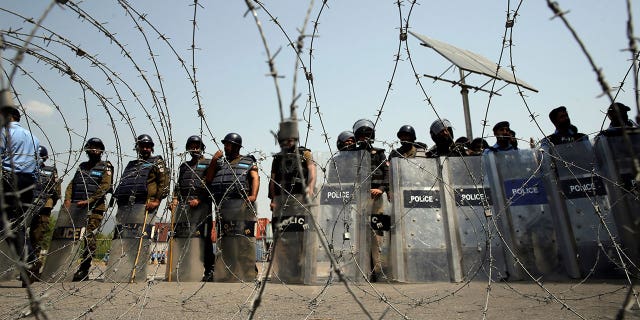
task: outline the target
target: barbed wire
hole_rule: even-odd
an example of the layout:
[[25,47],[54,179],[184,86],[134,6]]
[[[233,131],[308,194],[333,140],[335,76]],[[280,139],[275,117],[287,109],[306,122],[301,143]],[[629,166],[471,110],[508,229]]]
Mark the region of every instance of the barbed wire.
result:
[[[194,0],[191,23],[191,68],[187,67],[174,41],[163,32],[168,26],[155,24],[149,15],[123,0],[119,0],[116,5],[140,38],[141,49],[131,47],[107,22],[100,22],[96,14],[85,9],[82,2],[59,2],[59,7],[76,16],[76,24],[99,32],[109,43],[108,47],[117,49],[133,75],[118,72],[112,57],[103,57],[87,45],[50,28],[44,18],[56,8],[54,0],[38,21],[10,9],[0,8],[1,13],[22,19],[22,24],[31,26],[31,32],[24,32],[19,25],[1,30],[3,51],[16,51],[14,59],[2,58],[11,68],[11,72],[3,71],[9,85],[2,84],[2,89],[10,87],[23,111],[28,128],[38,130],[50,146],[59,148],[52,153],[56,166],[62,168],[61,181],[72,177],[82,157],[82,150],[73,147],[75,140],[85,141],[93,135],[93,122],[104,121],[113,136],[115,152],[105,151],[115,162],[114,181],[120,180],[127,161],[138,157],[122,148],[123,128],[135,137],[141,128],[153,130],[169,170],[186,161],[186,153],[178,154],[174,148],[174,136],[183,124],[174,118],[176,103],[170,99],[172,87],[165,78],[170,74],[162,59],[167,51],[191,87],[201,136],[206,135],[220,149],[213,126],[208,123],[196,73],[205,64],[196,59],[198,22],[206,10],[201,1]],[[637,295],[633,289],[638,268],[633,256],[625,250],[620,238],[608,224],[611,220],[610,209],[602,208],[598,198],[587,191],[582,191],[598,219],[597,246],[602,248],[610,242],[614,250],[612,257],[604,250],[599,250],[589,272],[563,290],[552,289],[521,257],[510,235],[505,235],[500,224],[511,215],[508,208],[522,197],[515,194],[506,198],[508,209],[495,211],[490,217],[483,216],[493,208],[486,198],[485,179],[480,172],[472,171],[472,159],[462,158],[463,175],[469,175],[474,188],[485,197],[481,206],[472,206],[460,215],[478,223],[470,232],[482,242],[482,260],[466,273],[459,283],[451,284],[445,293],[411,293],[394,281],[394,272],[383,269],[383,283],[369,282],[367,266],[353,259],[359,279],[345,277],[340,266],[350,258],[339,256],[334,246],[340,224],[356,228],[347,218],[355,198],[341,204],[341,214],[324,229],[315,216],[321,192],[302,202],[292,194],[285,195],[308,214],[321,245],[316,249],[330,258],[333,273],[311,290],[277,279],[282,283],[266,285],[275,276],[269,272],[273,259],[262,263],[258,281],[225,290],[226,295],[237,290],[241,296],[229,317],[260,317],[271,310],[264,302],[272,297],[286,299],[288,304],[304,310],[299,316],[305,318],[321,315],[335,289],[334,274],[347,290],[345,304],[358,305],[362,316],[411,318],[413,310],[420,310],[454,298],[480,281],[485,291],[478,312],[484,320],[499,301],[491,297],[498,282],[522,298],[541,303],[555,303],[575,317],[585,319],[591,316],[581,310],[580,302],[607,296],[623,299],[619,295],[625,288],[638,306]],[[338,167],[329,159],[341,153],[335,152],[325,114],[327,108],[321,106],[317,81],[325,81],[314,77],[316,39],[321,35],[320,22],[329,6],[329,1],[322,1],[318,8],[312,0],[305,12],[302,26],[297,29],[297,37],[290,36],[288,27],[266,3],[249,0],[245,3],[257,27],[267,58],[281,120],[285,118],[280,88],[282,76],[275,65],[278,55],[294,55],[294,63],[290,117],[302,121],[306,127],[304,142],[305,147],[314,133],[313,121],[319,122],[321,138],[329,152],[325,159],[314,160],[324,179],[317,187],[321,190],[331,185],[326,179],[327,174]],[[141,284],[118,283],[101,286],[97,297],[91,280],[69,285],[60,279],[49,283],[27,285],[27,297],[7,308],[2,317],[15,318],[30,315],[39,318],[59,317],[61,311],[76,319],[110,314],[113,305],[120,306],[112,316],[146,318],[155,298],[168,306],[177,305],[185,312],[195,312],[198,304],[215,290],[223,290],[204,282],[192,287],[177,278],[183,296],[157,297],[155,293],[165,275],[161,266],[148,267],[150,272]],[[397,10],[399,38],[385,92],[374,114],[376,128],[382,122],[401,66],[408,65],[426,108],[442,120],[441,111],[430,99],[434,94],[423,82],[412,56],[406,35],[412,26],[412,13],[419,2],[397,0],[393,4]],[[574,164],[574,159],[565,159],[552,148],[549,152],[537,153],[543,157],[521,183],[526,186],[545,174],[543,164],[549,161],[568,170],[572,179],[579,179],[584,174],[600,179],[629,197],[637,198],[634,188],[599,173],[595,167],[585,168]],[[590,57],[585,45],[580,44],[604,93],[613,103],[631,75],[638,109],[637,78],[637,52],[633,30],[631,3],[627,0],[627,36],[632,59],[616,95],[612,96],[603,74]],[[27,103],[20,98],[30,94],[26,81],[46,96],[62,121],[64,141],[36,116],[28,113]],[[55,88],[32,62],[38,63],[58,73],[59,79],[79,85],[85,117],[79,122],[74,111],[64,106],[67,101],[49,93]],[[599,292],[571,298],[565,295],[597,278],[595,267],[601,263],[614,263],[624,274],[624,287],[616,284]],[[516,266],[524,272],[524,280],[536,285],[543,295],[523,293],[508,281],[496,280],[495,276],[502,276],[496,261],[497,248],[491,243],[496,240]],[[514,10],[507,0],[507,13],[496,75],[500,69],[504,54],[508,54],[510,72],[516,77],[515,58],[512,51],[516,18],[521,15],[522,0]],[[438,174],[422,166],[422,160],[405,159],[404,165],[416,168],[421,177],[433,182],[423,186],[426,190],[436,190],[453,198],[462,193]],[[261,179],[271,181],[270,163],[275,157],[259,149],[248,153],[257,155],[256,165]],[[516,82],[517,91],[532,123],[542,135],[544,131],[520,84]],[[580,43],[579,37],[557,4],[548,1],[549,7]],[[497,83],[493,79],[484,116],[482,137],[489,138],[484,132]],[[337,172],[340,185],[358,190],[360,181],[348,181],[347,172]],[[188,260],[187,249],[195,238],[190,238],[177,251],[177,262]],[[169,221],[172,213],[167,204],[154,215],[163,221]],[[297,73],[302,70],[307,92],[297,94]],[[85,61],[106,79],[106,87],[79,61]],[[297,119],[297,101],[302,94],[307,96],[301,119]],[[91,303],[68,309],[53,306],[69,304],[78,299]],[[105,213],[105,221],[116,219],[116,207],[110,206]],[[114,267],[109,265],[96,273],[99,278],[107,278]],[[108,119],[93,117],[95,100]],[[399,142],[378,139],[387,151],[393,149]],[[273,53],[269,48],[282,39],[287,47]],[[278,34],[273,40],[267,36],[267,26],[276,27]],[[27,263],[15,262],[23,277],[27,276]],[[274,242],[268,252],[276,249],[281,232],[274,229]],[[609,208],[620,205],[626,201],[623,196],[608,203]],[[408,219],[413,212],[404,210],[395,217],[399,220]],[[353,247],[344,253],[356,257],[363,248]],[[313,30],[309,36],[305,31],[314,11]],[[171,170],[171,185],[178,183],[178,172]],[[308,61],[304,56],[304,41],[309,37]],[[149,247],[153,250],[165,250],[156,242]],[[626,146],[633,151],[629,136],[625,135]],[[6,230],[0,241],[12,235],[12,230]],[[117,297],[123,295],[134,299],[125,302]],[[373,177],[370,172],[361,177],[364,181]],[[202,227],[205,221],[195,221],[194,227]],[[133,99],[135,106],[127,106],[128,99]],[[258,217],[258,209],[253,207],[250,211]],[[568,199],[567,206],[579,206]],[[114,254],[110,259],[125,261]],[[589,155],[592,163],[596,163],[595,155]],[[217,213],[215,221],[223,220]]]

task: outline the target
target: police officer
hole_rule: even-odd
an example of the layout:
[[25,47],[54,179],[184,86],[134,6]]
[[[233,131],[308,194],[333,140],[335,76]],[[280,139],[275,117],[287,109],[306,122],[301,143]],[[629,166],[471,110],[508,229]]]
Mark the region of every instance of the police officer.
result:
[[211,160],[204,157],[205,144],[200,136],[194,135],[187,139],[185,148],[189,152],[191,159],[180,164],[171,207],[172,211],[179,206],[188,206],[186,212],[189,217],[178,217],[177,221],[174,226],[174,233],[178,238],[184,231],[191,232],[194,227],[199,238],[203,239],[202,243],[204,271],[202,281],[209,282],[213,281],[213,276],[215,257],[213,251],[213,244],[210,237],[213,226],[212,216],[212,203],[209,191],[205,182],[205,172],[208,167]]
[[48,158],[48,151],[44,146],[40,146],[38,150],[39,156],[39,164],[38,177],[34,192],[34,212],[36,212],[31,221],[29,231],[29,235],[31,247],[29,258],[31,263],[30,270],[35,280],[40,279],[40,271],[42,264],[39,255],[42,248],[45,233],[47,232],[52,209],[60,198],[61,190],[61,181],[58,177],[57,169],[53,166],[46,165],[45,163]]
[[84,150],[88,158],[88,161],[82,162],[79,166],[72,180],[67,186],[65,193],[64,208],[70,209],[72,202],[79,208],[86,208],[89,215],[84,239],[85,243],[82,261],[78,269],[74,274],[73,281],[81,281],[87,278],[97,246],[96,239],[96,234],[100,228],[104,213],[107,209],[105,197],[107,193],[111,192],[113,175],[113,167],[110,162],[102,159],[102,155],[105,150],[105,145],[101,139],[94,137],[87,140],[84,146]]
[[437,119],[430,125],[430,135],[435,144],[434,146],[427,151],[427,157],[432,158],[455,156],[465,156],[466,152],[463,146],[456,144],[454,140],[454,134],[452,126],[449,120],[445,119]]
[[229,133],[223,138],[224,154],[220,149],[215,153],[206,172],[206,180],[209,184],[219,213],[217,220],[218,231],[217,251],[215,266],[215,281],[253,281],[257,275],[255,230],[256,218],[255,203],[259,189],[259,176],[255,158],[250,155],[241,155],[242,137],[236,133]]
[[310,150],[298,145],[298,130],[296,120],[288,119],[280,124],[278,139],[281,149],[273,158],[269,187],[270,206],[273,213],[272,224],[274,228],[275,237],[278,241],[275,246],[274,259],[276,275],[279,280],[288,283],[304,283],[305,279],[304,266],[304,256],[311,253],[304,249],[314,250],[315,246],[304,247],[311,239],[315,239],[315,234],[308,231],[309,211],[306,205],[309,200],[313,196],[316,178],[316,168]]
[[416,142],[416,135],[415,130],[412,126],[408,125],[404,125],[397,131],[397,137],[400,141],[401,147],[397,149],[394,149],[390,152],[389,159],[390,160],[395,157],[409,158],[420,157],[426,157],[426,152],[427,144],[420,142]]
[[605,130],[599,133],[596,139],[603,135],[610,136],[622,135],[624,130],[636,129],[640,126],[628,117],[628,112],[632,109],[622,103],[616,102],[608,106],[607,112],[607,116],[610,121],[609,127]]
[[381,243],[384,230],[389,230],[389,221],[388,216],[383,216],[384,205],[383,194],[389,190],[389,184],[388,163],[383,149],[377,148],[372,145],[375,140],[375,130],[373,122],[367,119],[360,119],[354,123],[353,128],[357,143],[357,149],[369,151],[371,158],[371,184],[370,188],[371,204],[371,220],[384,221],[387,222],[382,224],[371,223],[371,266],[370,281],[375,282],[381,273]]
[[555,127],[556,129],[554,133],[546,137],[541,142],[542,147],[548,147],[551,145],[558,145],[586,139],[589,139],[585,134],[578,132],[578,129],[572,125],[566,107],[560,106],[550,111],[549,118]]
[[[21,261],[25,261],[28,247],[24,247],[27,240],[25,236],[24,220],[28,215],[28,210],[33,200],[33,186],[36,182],[37,166],[37,151],[39,147],[39,140],[27,130],[20,125],[21,114],[14,104],[9,90],[0,90],[0,114],[4,121],[3,125],[0,130],[0,156],[2,164],[2,177],[4,202],[0,204],[0,213],[4,216],[0,221],[0,230],[5,230],[6,227],[13,230],[12,234],[6,236],[6,240],[17,252]],[[23,286],[30,284],[33,280],[26,277],[22,277]],[[9,226],[3,224],[8,220]]]
[[511,134],[510,123],[507,121],[500,121],[494,125],[493,130],[494,135],[496,138],[496,142],[493,146],[489,146],[488,148],[484,150],[484,154],[487,154],[491,152],[497,152],[517,150],[519,149],[512,144],[513,138]]
[[[113,196],[117,200],[118,208],[116,215],[117,224],[114,239],[119,241],[115,244],[124,246],[129,257],[134,257],[135,261],[126,261],[127,264],[133,263],[130,275],[125,275],[124,267],[114,269],[115,275],[112,279],[119,281],[135,281],[138,272],[145,276],[147,271],[143,267],[149,256],[148,246],[149,242],[144,240],[144,223],[152,221],[161,202],[169,194],[169,174],[164,160],[160,155],[152,156],[154,143],[151,137],[145,133],[136,138],[135,148],[138,158],[129,162],[122,173],[120,181]],[[114,265],[120,263],[117,259],[109,259]]]
[[338,135],[336,143],[337,147],[339,151],[348,151],[355,150],[356,144],[355,136],[353,132],[351,131],[343,131]]

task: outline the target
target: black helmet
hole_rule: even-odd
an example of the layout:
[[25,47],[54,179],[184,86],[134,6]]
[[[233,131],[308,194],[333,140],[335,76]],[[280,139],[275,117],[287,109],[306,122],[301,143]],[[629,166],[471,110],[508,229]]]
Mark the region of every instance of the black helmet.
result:
[[196,135],[191,135],[187,140],[185,145],[185,149],[189,150],[189,145],[195,143],[199,143],[201,147],[201,150],[204,151],[205,147],[205,146],[201,137]]
[[143,135],[139,135],[136,140],[136,146],[143,145],[149,145],[152,147],[154,147],[154,143],[152,137],[147,134],[141,134]]
[[410,125],[404,125],[398,130],[397,135],[397,136],[400,140],[400,135],[404,133],[405,134],[407,134],[411,136],[411,140],[414,141],[416,140],[416,136],[415,129]]
[[375,139],[375,128],[373,122],[367,119],[361,119],[357,121],[356,121],[353,126],[353,131],[355,135],[356,138],[363,135],[370,139]]
[[105,150],[105,146],[101,139],[97,138],[98,137],[94,137],[87,140],[84,147],[86,151],[87,150],[92,149],[97,149],[101,151],[103,151]]
[[222,141],[222,143],[228,142],[239,146],[242,147],[242,138],[239,134],[235,133],[228,133],[224,138]]
[[43,146],[39,146],[38,150],[38,154],[40,158],[47,158],[48,156],[48,152],[47,148]]
[[349,139],[354,139],[354,143],[355,141],[355,136],[353,132],[351,131],[344,131],[340,133],[337,138],[337,146],[338,150],[343,150],[346,146],[345,147],[345,142]]

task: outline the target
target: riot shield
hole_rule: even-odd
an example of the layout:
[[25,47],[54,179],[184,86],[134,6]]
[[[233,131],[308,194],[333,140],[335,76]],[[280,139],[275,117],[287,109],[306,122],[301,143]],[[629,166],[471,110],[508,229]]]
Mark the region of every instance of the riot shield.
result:
[[136,204],[132,205],[119,206],[116,215],[116,226],[114,232],[114,237],[110,251],[110,258],[107,264],[107,269],[105,273],[105,282],[115,282],[119,283],[136,282],[145,282],[147,278],[146,264],[150,257],[150,241],[146,229],[146,225],[153,220],[153,213],[147,211],[144,204]]
[[[604,182],[599,175],[594,174],[596,166],[595,155],[590,142],[586,140],[578,142],[558,145],[550,149],[549,161],[543,161],[545,172],[549,182],[550,195],[553,211],[558,218],[557,222],[560,245],[566,247],[567,252],[564,264],[570,276],[575,277],[615,277],[621,275],[617,265],[619,261],[612,239],[618,239],[618,234],[611,213]],[[575,265],[578,273],[569,269],[570,265]]]
[[42,280],[48,282],[71,281],[75,272],[78,268],[82,254],[82,247],[89,214],[88,207],[78,207],[74,202],[68,210],[62,207],[58,216],[42,273]]
[[216,282],[237,282],[254,281],[257,275],[256,256],[256,241],[255,237],[256,211],[252,204],[247,203],[244,199],[224,199],[218,206],[219,211],[216,219],[217,235],[216,247],[217,247],[214,278]]
[[10,247],[9,243],[6,239],[6,235],[4,232],[0,232],[1,237],[0,240],[0,282],[13,280],[20,274],[16,268],[16,264],[19,260],[18,256],[16,255],[15,250]]
[[451,232],[458,235],[452,243],[459,242],[460,257],[454,248],[451,254],[454,262],[461,261],[461,276],[463,280],[478,279],[485,280],[489,278],[495,280],[506,278],[507,273],[502,243],[496,232],[497,225],[493,219],[491,190],[485,181],[482,169],[482,157],[450,157],[439,159],[442,165],[442,179],[444,187],[444,209],[448,212],[447,216],[453,219],[455,228]]
[[166,278],[169,281],[186,282],[200,282],[204,274],[204,251],[205,245],[204,241],[211,241],[210,236],[200,234],[201,229],[205,223],[206,219],[211,219],[211,203],[205,201],[200,203],[197,207],[192,208],[186,203],[180,203],[176,209],[173,226],[170,253],[170,258],[167,265]]
[[[634,163],[637,163],[640,152],[640,132],[634,131],[629,131],[628,140],[623,136],[602,136],[597,139],[594,147],[600,171],[605,179],[605,184],[611,207],[611,211],[625,252],[636,266],[640,265],[640,243],[637,236],[640,231],[640,200],[638,200],[638,178]],[[632,272],[637,273],[637,267]]]
[[446,229],[448,220],[442,208],[441,193],[441,182],[438,163],[438,159],[414,158],[406,159],[394,157],[391,161],[391,176],[393,212],[392,219],[396,227],[391,230],[392,246],[391,251],[392,263],[394,267],[394,278],[401,282],[451,281],[455,279],[452,262],[448,254],[451,246]]
[[527,278],[527,272],[537,278],[541,276],[559,278],[564,273],[560,263],[554,223],[550,210],[545,185],[538,161],[533,150],[516,150],[518,151],[493,152],[483,156],[483,160],[494,198],[494,219],[499,222],[498,235],[505,246],[505,253],[510,280],[521,280]]
[[370,182],[367,178],[370,170],[370,156],[368,152],[361,150],[359,151],[342,151],[332,157],[326,154],[319,154],[316,158],[318,162],[325,165],[326,170],[317,170],[325,172],[325,177],[318,176],[318,181],[324,182],[319,191],[319,206],[317,222],[320,227],[317,234],[325,239],[330,252],[326,252],[319,239],[317,243],[318,249],[317,258],[313,267],[317,280],[323,282],[329,281],[335,277],[329,254],[334,258],[343,276],[351,281],[362,281],[367,278],[371,263],[370,259],[369,212],[367,201],[369,197]]
[[282,195],[275,198],[276,204],[272,221],[275,243],[273,254],[272,281],[293,284],[312,284],[316,282],[315,275],[313,268],[317,255],[316,232],[310,219],[312,213],[306,205],[303,195]]

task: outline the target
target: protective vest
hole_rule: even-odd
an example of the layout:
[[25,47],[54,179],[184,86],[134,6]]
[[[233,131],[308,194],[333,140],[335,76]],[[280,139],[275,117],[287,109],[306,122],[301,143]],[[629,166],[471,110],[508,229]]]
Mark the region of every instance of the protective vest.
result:
[[38,200],[45,200],[53,197],[54,193],[56,189],[55,186],[57,174],[57,169],[52,166],[41,166],[39,170],[37,177],[36,186],[35,184],[33,199],[37,201]]
[[208,194],[204,179],[204,173],[210,163],[210,159],[201,159],[196,163],[195,167],[190,166],[187,162],[181,163],[179,170],[179,177],[177,183],[180,196],[184,199],[191,199],[198,196],[202,196]]
[[130,161],[127,165],[123,173],[119,184],[114,194],[119,205],[133,203],[138,204],[145,203],[147,198],[148,192],[147,180],[152,169],[156,164],[156,162],[162,161],[162,156],[155,156],[145,160],[139,159]]
[[239,162],[235,164],[232,164],[223,158],[218,160],[217,165],[218,170],[212,181],[212,192],[216,200],[219,201],[224,197],[230,199],[236,199],[245,198],[250,192],[250,186],[248,180],[248,173],[255,163],[255,158],[252,156],[243,156]]
[[[297,163],[298,159],[297,154],[289,152],[285,153],[282,152],[275,155],[273,159],[274,167],[275,181],[281,186],[276,186],[274,193],[276,196],[289,193],[294,194],[301,194],[304,192],[303,187],[303,179],[307,179],[309,174],[307,160],[304,156],[304,152],[310,150],[300,146],[297,150],[300,155],[300,164],[302,168],[302,177],[300,177]],[[282,192],[281,188],[282,188],[288,192]]]
[[82,201],[86,200],[98,190],[101,184],[106,171],[109,170],[113,171],[110,162],[100,161],[92,167],[88,167],[89,163],[87,162],[82,163],[76,172],[72,180],[72,194],[71,201]]

